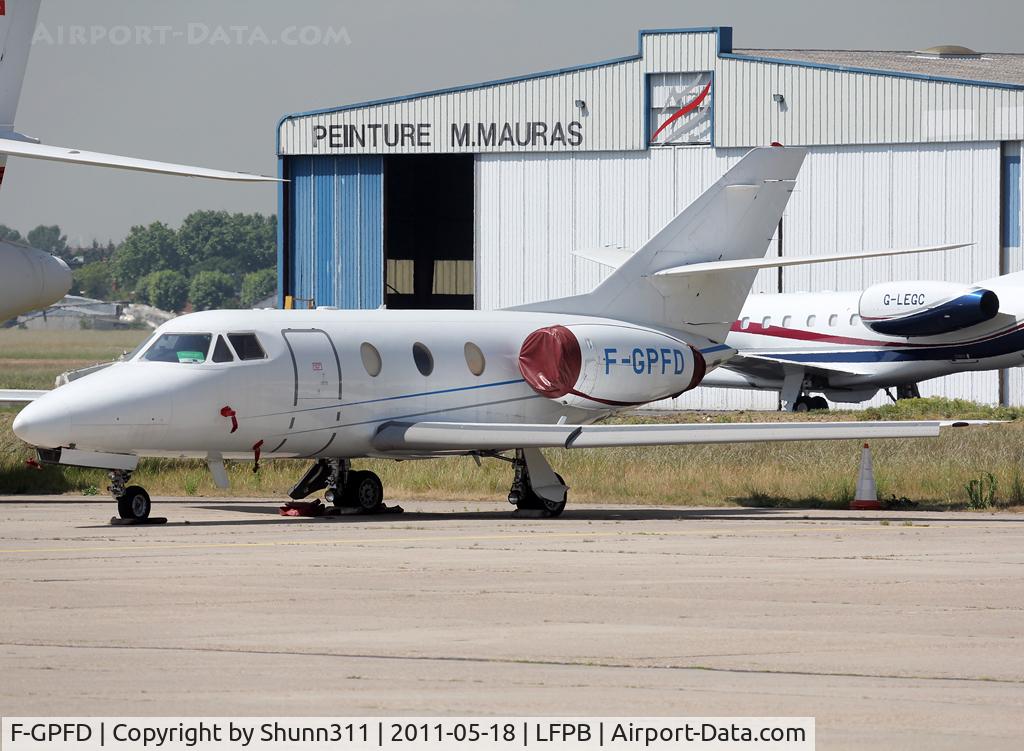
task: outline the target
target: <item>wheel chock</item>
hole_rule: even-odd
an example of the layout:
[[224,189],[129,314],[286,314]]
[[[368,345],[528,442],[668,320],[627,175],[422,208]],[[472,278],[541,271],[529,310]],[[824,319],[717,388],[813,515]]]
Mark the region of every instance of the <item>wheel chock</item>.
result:
[[167,517],[150,517],[142,519],[129,519],[118,517],[111,517],[109,524],[113,526],[155,525],[164,524],[168,522]]

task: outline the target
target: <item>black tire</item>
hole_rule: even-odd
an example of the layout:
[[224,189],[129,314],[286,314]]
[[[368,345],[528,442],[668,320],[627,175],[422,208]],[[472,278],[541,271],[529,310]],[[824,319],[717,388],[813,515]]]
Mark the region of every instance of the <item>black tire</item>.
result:
[[123,494],[117,498],[119,516],[123,519],[142,520],[149,517],[152,505],[149,494],[141,486],[128,486]]
[[368,511],[377,510],[383,503],[383,486],[381,480],[375,473],[368,471],[349,472],[348,481],[345,488],[345,499],[348,505]]
[[804,396],[800,396],[793,405],[793,412],[797,412],[801,413],[809,411],[811,408],[809,399]]
[[[528,483],[524,489],[523,496],[516,504],[517,508],[523,510],[542,510],[547,512],[552,518],[560,516],[564,510],[567,501],[555,502],[542,498],[533,491],[532,487]],[[560,474],[556,473],[558,480],[564,485],[564,480]]]
[[825,411],[829,410],[829,402],[822,396],[817,396],[809,398],[809,406],[810,410],[819,411]]

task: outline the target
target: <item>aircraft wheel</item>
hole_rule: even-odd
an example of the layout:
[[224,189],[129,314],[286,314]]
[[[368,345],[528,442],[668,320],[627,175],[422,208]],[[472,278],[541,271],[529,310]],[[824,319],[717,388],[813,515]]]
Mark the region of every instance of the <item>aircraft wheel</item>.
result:
[[149,494],[141,486],[130,486],[125,489],[124,493],[117,498],[119,516],[123,519],[143,520],[149,517],[151,510],[151,500]]
[[332,504],[336,507],[341,507],[344,505],[343,500],[343,493],[336,488],[330,488],[325,491],[324,498],[326,502]]
[[794,404],[792,411],[801,413],[809,411],[811,407],[810,404],[810,400],[805,396],[800,396]]
[[810,410],[821,411],[827,411],[829,408],[828,400],[821,396],[816,396],[809,399],[809,406]]
[[[524,492],[515,503],[518,509],[531,510],[544,510],[553,518],[561,515],[565,508],[567,500],[563,500],[559,502],[550,501],[541,497],[535,493],[531,487],[527,486],[524,490]],[[564,485],[564,480],[560,474],[556,473],[558,480]]]
[[383,504],[383,486],[379,477],[372,471],[363,471],[350,472],[345,490],[346,495],[351,505],[369,511],[375,510]]

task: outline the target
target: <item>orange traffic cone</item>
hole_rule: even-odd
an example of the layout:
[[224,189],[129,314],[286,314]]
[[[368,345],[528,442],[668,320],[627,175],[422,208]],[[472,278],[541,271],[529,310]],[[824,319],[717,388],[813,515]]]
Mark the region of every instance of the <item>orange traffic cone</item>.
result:
[[883,507],[877,497],[877,490],[874,478],[872,458],[869,446],[866,442],[863,446],[858,479],[854,498],[851,502],[849,508],[853,510],[879,510]]

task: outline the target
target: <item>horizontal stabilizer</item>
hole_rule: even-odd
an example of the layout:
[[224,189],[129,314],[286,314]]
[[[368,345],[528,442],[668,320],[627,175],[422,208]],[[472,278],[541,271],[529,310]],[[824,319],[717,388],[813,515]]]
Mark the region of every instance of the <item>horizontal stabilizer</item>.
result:
[[619,246],[605,246],[603,247],[573,250],[573,255],[582,259],[589,260],[610,268],[617,268],[627,261],[633,253],[632,249]]
[[931,421],[856,421],[852,422],[784,423],[605,425],[446,423],[434,422],[409,423],[393,422],[382,425],[373,442],[376,449],[388,452],[463,452],[520,448],[596,448],[634,446],[764,442],[810,440],[828,440],[933,437],[938,435],[941,427],[956,426],[967,423]]
[[656,272],[655,277],[676,277],[688,275],[782,267],[879,257],[914,254],[950,250],[973,246],[974,242],[898,249],[890,249],[825,255],[781,257],[770,257],[754,259],[742,259],[697,263],[673,267]]
[[163,174],[241,182],[283,182],[277,178],[253,174],[212,169],[109,154],[34,143],[10,138],[0,138],[0,154],[53,161],[99,166]]

